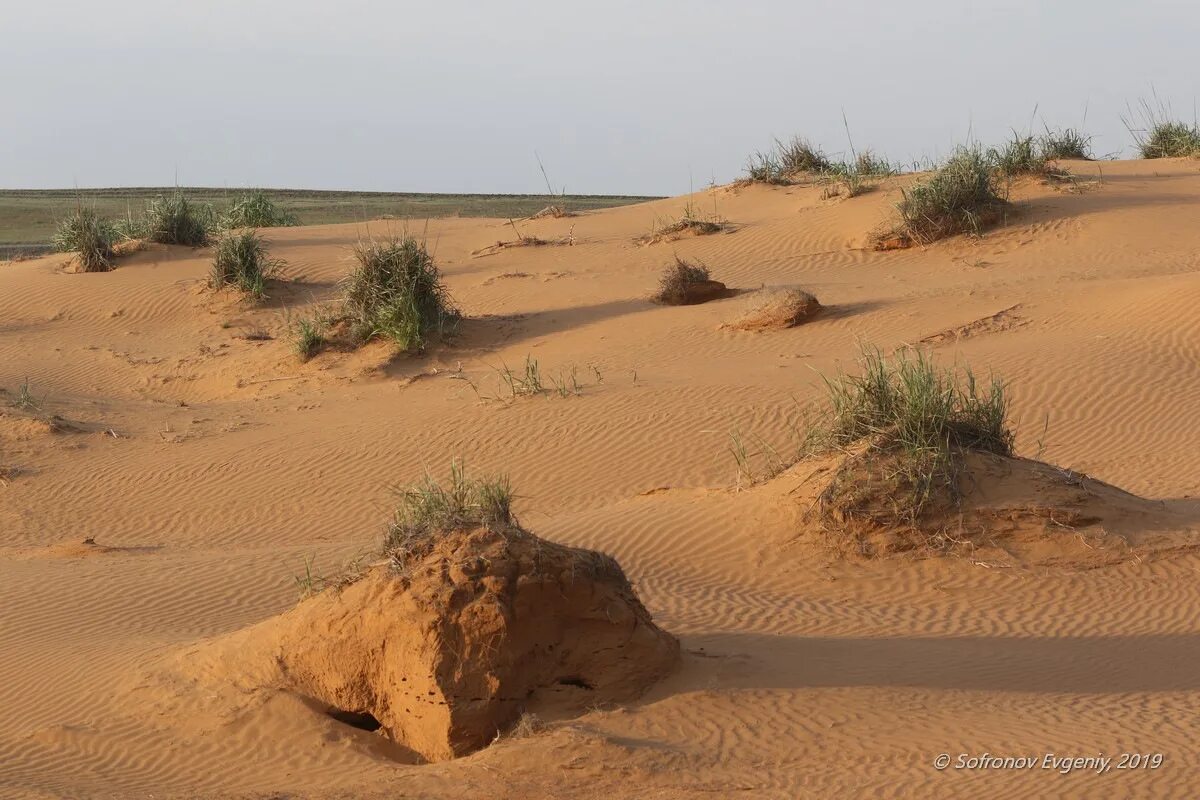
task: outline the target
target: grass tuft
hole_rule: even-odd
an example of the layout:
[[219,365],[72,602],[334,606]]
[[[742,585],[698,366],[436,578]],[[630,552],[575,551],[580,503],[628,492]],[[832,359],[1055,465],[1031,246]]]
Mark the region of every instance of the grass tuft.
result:
[[430,334],[444,334],[460,317],[441,279],[441,274],[423,243],[410,236],[399,238],[361,240],[353,249],[358,264],[345,283],[345,305],[347,313],[361,338],[383,337],[391,340],[405,351],[421,350]]
[[1003,382],[994,377],[982,385],[969,369],[943,369],[936,366],[927,354],[919,352],[914,356],[903,351],[889,360],[877,348],[863,347],[860,375],[827,378],[828,406],[825,420],[809,431],[809,449],[848,449],[865,443],[863,454],[849,461],[850,473],[833,482],[824,502],[861,509],[866,505],[852,499],[866,490],[862,472],[887,482],[888,516],[910,524],[916,522],[931,501],[944,497],[957,498],[962,450],[983,451],[1007,456],[1012,454],[1014,436],[1008,424],[1008,400]]
[[12,402],[12,406],[19,409],[27,411],[36,411],[40,409],[41,403],[32,395],[31,385],[27,377],[18,388],[17,394],[15,398]]
[[514,496],[507,475],[474,478],[467,475],[461,463],[451,463],[449,481],[443,485],[428,475],[420,482],[401,490],[399,506],[385,536],[384,553],[392,558],[394,563],[402,566],[414,557],[426,552],[440,534],[479,528],[507,530],[518,526],[511,507]]
[[1014,131],[1011,139],[1001,147],[988,149],[987,158],[991,162],[994,168],[1002,177],[1014,177],[1020,175],[1030,175],[1043,174],[1046,170],[1048,159],[1039,141],[1032,135],[1022,136]]
[[896,174],[897,168],[891,164],[882,157],[877,155],[872,150],[864,150],[858,154],[855,160],[853,171],[862,176],[885,177]]
[[94,210],[77,207],[75,211],[60,222],[52,241],[53,246],[60,252],[74,252],[80,270],[84,272],[102,272],[112,269],[113,245],[119,235],[113,225],[100,218]]
[[960,233],[976,233],[1002,216],[1008,201],[988,157],[977,147],[961,147],[932,175],[903,192],[903,198],[897,207],[900,215],[900,224],[893,234],[907,237],[916,242],[925,243]]
[[756,182],[778,185],[785,185],[791,182],[785,174],[778,158],[774,153],[765,153],[757,152],[749,158],[746,169],[749,180]]
[[267,243],[255,230],[227,231],[217,240],[209,282],[215,290],[220,290],[228,286],[234,286],[244,294],[255,299],[262,299],[265,295],[265,281],[279,270],[282,261],[269,258]]
[[280,209],[266,193],[260,190],[255,191],[239,196],[222,218],[222,224],[228,228],[258,228],[294,226],[299,224],[298,219],[294,214]]
[[1122,119],[1134,138],[1141,157],[1147,159],[1190,156],[1200,154],[1200,125],[1194,122],[1190,125],[1174,118],[1171,107],[1156,97],[1154,105],[1143,98],[1139,103],[1138,111]]
[[217,226],[217,218],[211,206],[191,201],[177,188],[172,194],[159,196],[148,203],[142,228],[147,238],[154,242],[198,247],[207,245]]
[[1043,157],[1048,160],[1067,159],[1089,160],[1093,158],[1091,143],[1093,138],[1073,128],[1052,130],[1048,128],[1039,141]]
[[830,170],[832,163],[820,148],[812,144],[808,140],[798,137],[793,137],[789,142],[785,143],[776,140],[776,147],[779,165],[784,175],[795,175],[801,173],[822,173]]
[[325,320],[320,317],[311,318],[303,317],[296,320],[290,327],[290,337],[293,349],[302,363],[306,362],[316,355],[327,343],[326,334],[327,324]]
[[1151,128],[1143,141],[1139,142],[1139,149],[1142,157],[1148,159],[1191,156],[1200,151],[1200,128],[1177,121],[1160,121]]

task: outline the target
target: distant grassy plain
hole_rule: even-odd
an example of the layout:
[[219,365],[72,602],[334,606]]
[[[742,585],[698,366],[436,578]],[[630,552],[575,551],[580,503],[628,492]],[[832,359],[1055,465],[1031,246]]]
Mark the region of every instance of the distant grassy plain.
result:
[[[656,198],[640,196],[569,195],[565,196],[404,193],[269,189],[263,191],[282,207],[296,214],[302,224],[308,225],[372,220],[386,217],[416,220],[449,216],[502,218],[528,216],[551,204],[565,204],[575,212],[630,204]],[[45,250],[58,221],[79,203],[94,209],[102,216],[114,219],[140,213],[149,199],[172,192],[174,188],[110,188],[70,190],[0,190],[0,257],[26,251],[35,252]],[[220,212],[248,189],[185,188],[189,199],[210,203]]]

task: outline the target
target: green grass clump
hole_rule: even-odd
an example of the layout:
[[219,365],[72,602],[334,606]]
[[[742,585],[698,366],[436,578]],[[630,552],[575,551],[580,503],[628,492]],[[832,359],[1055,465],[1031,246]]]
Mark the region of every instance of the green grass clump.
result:
[[1039,143],[1043,157],[1048,160],[1069,159],[1089,160],[1093,159],[1091,144],[1091,137],[1073,128],[1051,130],[1047,128],[1045,135],[1040,138]]
[[1012,452],[1013,436],[1007,425],[1007,402],[1003,383],[995,378],[982,388],[970,369],[939,369],[924,352],[917,352],[914,357],[903,350],[890,360],[877,349],[864,346],[861,361],[862,375],[826,379],[831,413],[827,431],[831,444],[841,447],[878,435],[886,435],[914,450],[941,448],[950,445],[1008,455]]
[[264,191],[255,191],[240,196],[222,217],[223,226],[230,228],[258,228],[294,226],[298,224],[298,219],[294,214],[280,209]]
[[310,318],[304,317],[295,321],[290,330],[290,335],[294,351],[302,362],[306,362],[316,355],[327,343],[325,332],[327,328],[325,320],[319,318]]
[[146,238],[159,243],[198,247],[207,245],[217,226],[217,220],[211,205],[191,202],[179,189],[171,194],[159,196],[148,203],[145,214],[144,227]]
[[1043,174],[1046,170],[1048,160],[1040,142],[1031,135],[1023,136],[1014,132],[1012,138],[999,148],[993,148],[988,151],[987,157],[1001,176],[1010,177],[1025,175]]
[[1200,153],[1200,128],[1177,121],[1159,120],[1153,125],[1138,144],[1141,157],[1148,159],[1191,156]]
[[946,162],[929,177],[903,192],[903,197],[898,206],[900,225],[894,233],[924,243],[960,233],[977,233],[1001,216],[1008,203],[992,163],[978,147],[959,147]]
[[1187,124],[1175,118],[1170,106],[1155,95],[1154,105],[1145,99],[1140,100],[1137,113],[1130,111],[1130,117],[1121,117],[1135,141],[1142,158],[1149,159],[1192,156],[1200,154],[1200,123]]
[[80,269],[85,272],[103,272],[111,269],[111,260],[114,254],[113,245],[118,235],[112,224],[100,218],[93,209],[78,208],[61,221],[53,237],[53,245],[59,252],[74,252]]
[[[859,455],[850,457],[822,500],[825,504],[839,506],[842,513],[885,507],[887,519],[914,523],[930,503],[939,499],[958,499],[962,452],[971,450],[1011,456],[1015,437],[1008,423],[1008,400],[1003,382],[994,377],[982,386],[970,369],[939,369],[925,353],[912,356],[903,351],[890,360],[875,348],[863,347],[861,375],[827,378],[828,408],[825,420],[810,432],[810,447],[848,450],[865,443]],[[887,496],[882,499],[865,497],[870,490]]]
[[265,295],[265,281],[277,272],[283,262],[268,257],[268,243],[254,230],[246,230],[238,232],[228,231],[217,240],[210,277],[212,288],[219,290],[232,285],[251,298],[262,299]]
[[399,238],[360,241],[353,249],[358,265],[345,282],[345,310],[361,339],[382,337],[392,340],[404,351],[421,350],[430,334],[442,334],[460,318],[441,279],[441,274],[423,243],[410,236]]
[[427,552],[439,534],[482,528],[504,531],[518,527],[511,508],[514,495],[507,476],[469,477],[460,463],[451,464],[449,483],[441,484],[428,475],[420,482],[402,490],[399,505],[385,535],[384,552],[400,565]]

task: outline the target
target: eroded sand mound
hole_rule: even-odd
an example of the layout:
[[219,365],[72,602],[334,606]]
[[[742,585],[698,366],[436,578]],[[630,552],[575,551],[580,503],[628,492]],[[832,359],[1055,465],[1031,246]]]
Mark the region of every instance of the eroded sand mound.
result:
[[429,550],[403,565],[381,565],[345,589],[326,591],[282,615],[214,644],[214,649],[243,663],[228,665],[241,681],[249,673],[261,686],[283,688],[329,705],[335,714],[371,716],[391,738],[429,761],[450,759],[480,749],[513,724],[538,690],[553,690],[581,709],[596,703],[633,700],[672,669],[680,656],[677,640],[657,627],[631,588],[618,563],[604,554],[550,543],[516,528],[500,532],[482,529],[443,535]]
[[789,328],[807,322],[820,312],[821,306],[816,297],[802,289],[775,287],[769,287],[757,291],[749,295],[743,308],[737,317],[723,326],[731,329],[755,331]]

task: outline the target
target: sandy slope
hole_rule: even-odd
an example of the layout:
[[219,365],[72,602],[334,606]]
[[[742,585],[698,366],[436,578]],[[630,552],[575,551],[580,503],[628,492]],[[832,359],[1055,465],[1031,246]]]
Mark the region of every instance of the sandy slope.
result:
[[[63,275],[58,257],[0,266],[0,465],[20,468],[0,495],[0,797],[714,797],[1189,796],[1200,789],[1199,557],[1190,546],[1200,525],[1200,233],[1200,165],[1193,161],[1103,163],[1103,183],[1074,194],[1031,183],[1017,188],[1020,215],[987,237],[886,254],[865,249],[868,232],[887,217],[897,185],[853,199],[825,201],[814,188],[722,188],[695,198],[735,223],[733,232],[647,246],[632,243],[660,217],[680,213],[683,198],[521,225],[524,234],[576,237],[575,246],[510,249],[481,259],[470,254],[513,233],[504,220],[431,221],[426,232],[468,319],[459,340],[422,358],[390,360],[381,345],[297,364],[283,338],[287,314],[334,297],[359,226],[324,226],[270,232],[289,279],[262,309],[205,292],[206,254],[160,246],[128,258],[111,274]],[[519,490],[521,521],[542,536],[615,554],[659,623],[683,638],[684,668],[635,706],[600,710],[453,762],[421,767],[392,760],[386,740],[342,725],[282,693],[247,708],[149,678],[166,659],[292,606],[306,557],[325,573],[372,545],[391,506],[390,488],[460,458],[477,470],[508,470]],[[886,348],[918,342],[1009,378],[1020,428],[1017,448],[1160,502],[1138,506],[1159,542],[1099,565],[1082,556],[1044,567],[1016,558],[846,561],[797,534],[788,476],[747,490],[729,453],[730,433],[786,450],[799,411],[819,398],[818,373],[851,367],[860,337]],[[674,252],[704,260],[732,288],[797,284],[815,293],[828,311],[802,328],[758,334],[722,329],[739,299],[672,309],[644,301]],[[934,770],[935,755],[1110,755],[1126,751],[1166,754],[1158,770],[1091,772]],[[481,402],[498,391],[497,366],[518,366],[530,354],[548,376],[577,367],[583,394]],[[58,431],[6,407],[25,378]],[[262,329],[281,338],[251,342],[243,334]],[[1074,164],[1077,175],[1097,176],[1098,165]]]

